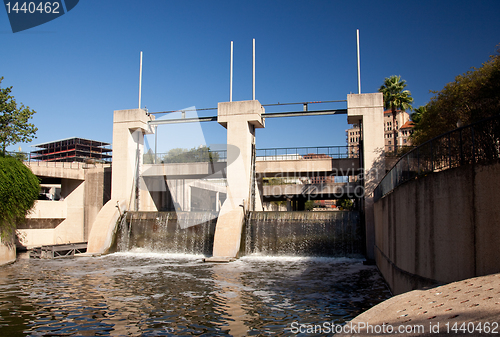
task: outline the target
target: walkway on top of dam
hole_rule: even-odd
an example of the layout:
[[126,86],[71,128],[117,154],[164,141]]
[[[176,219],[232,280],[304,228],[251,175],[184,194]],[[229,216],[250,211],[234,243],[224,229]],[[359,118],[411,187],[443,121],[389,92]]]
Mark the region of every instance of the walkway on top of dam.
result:
[[[360,161],[358,153],[358,147],[338,146],[322,146],[320,147],[303,147],[256,149],[256,156],[255,169],[258,178],[270,178],[275,177],[286,178],[333,176],[354,176],[358,174],[360,169]],[[209,151],[209,155],[212,161],[202,161],[194,159],[193,162],[162,162],[169,159],[161,154],[156,154],[157,163],[152,163],[156,160],[148,154],[144,154],[144,162],[141,175],[145,177],[165,176],[171,179],[225,178],[227,165],[226,158],[226,151]],[[60,178],[84,180],[84,170],[96,167],[110,167],[111,163],[92,163],[33,161],[24,162],[37,176],[49,178]]]
[[[359,173],[360,163],[357,147],[336,146],[318,147],[273,148],[256,150],[255,170],[258,178],[263,178],[280,177],[278,178],[329,176],[354,176]],[[225,171],[227,164],[225,151],[209,151],[210,156],[214,155],[212,161],[186,162],[168,162],[166,155],[156,154],[156,164],[150,154],[146,154],[141,175],[144,177],[165,176],[171,179],[225,178]]]

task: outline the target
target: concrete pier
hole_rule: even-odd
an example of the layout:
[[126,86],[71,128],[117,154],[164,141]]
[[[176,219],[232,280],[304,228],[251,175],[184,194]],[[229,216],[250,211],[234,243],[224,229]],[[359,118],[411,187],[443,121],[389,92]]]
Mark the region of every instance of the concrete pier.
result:
[[[227,128],[227,142],[228,146],[227,157],[227,182],[228,188],[227,198],[222,206],[217,222],[214,240],[213,258],[206,261],[216,261],[236,258],[240,249],[241,236],[246,210],[262,210],[262,204],[256,183],[252,177],[254,173],[252,166],[252,158],[255,145],[255,128],[264,128],[264,121],[262,115],[265,110],[257,100],[250,101],[226,102],[218,104],[218,122]],[[252,199],[252,182],[255,195]]]
[[111,198],[104,206],[99,213],[93,225],[89,236],[87,253],[105,253],[110,247],[116,226],[119,218],[123,212],[130,210],[138,210],[139,200],[139,179],[142,163],[144,140],[144,134],[153,132],[147,122],[154,120],[154,116],[149,115],[143,109],[133,109],[131,110],[120,110],[114,111],[113,128],[113,164]]
[[385,146],[384,133],[383,93],[373,93],[371,94],[350,94],[347,96],[348,114],[348,124],[359,124],[362,131],[361,140],[362,138],[362,156],[364,172],[364,186],[365,190],[364,205],[366,233],[366,252],[367,258],[373,260],[375,256],[374,248],[375,244],[374,217],[374,207],[373,192],[380,181],[385,174],[385,159],[384,150]]

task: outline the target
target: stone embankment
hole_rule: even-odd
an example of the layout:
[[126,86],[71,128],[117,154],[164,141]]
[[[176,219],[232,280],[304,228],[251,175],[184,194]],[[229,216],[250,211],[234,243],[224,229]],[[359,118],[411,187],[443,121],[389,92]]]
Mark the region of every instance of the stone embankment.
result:
[[358,316],[349,323],[356,331],[352,330],[339,336],[381,336],[385,335],[414,336],[491,336],[500,335],[500,273],[455,282],[426,290],[415,290],[390,298]]

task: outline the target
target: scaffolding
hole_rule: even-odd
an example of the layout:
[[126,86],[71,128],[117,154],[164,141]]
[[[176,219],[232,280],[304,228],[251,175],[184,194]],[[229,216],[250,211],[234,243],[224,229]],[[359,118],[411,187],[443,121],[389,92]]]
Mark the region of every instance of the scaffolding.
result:
[[112,157],[111,153],[112,149],[110,148],[111,144],[103,142],[80,138],[70,138],[36,145],[32,146],[40,149],[31,152],[31,160],[58,162],[111,162]]

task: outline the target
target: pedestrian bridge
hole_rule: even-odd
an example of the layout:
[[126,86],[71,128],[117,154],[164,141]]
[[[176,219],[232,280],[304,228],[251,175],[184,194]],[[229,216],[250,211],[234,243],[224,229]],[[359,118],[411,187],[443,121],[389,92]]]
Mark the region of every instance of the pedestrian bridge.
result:
[[[301,205],[307,200],[321,200],[346,198],[354,198],[363,194],[362,186],[356,181],[360,171],[357,149],[349,149],[345,146],[329,147],[263,149],[256,150],[255,163],[255,172],[256,192],[264,202],[275,201],[297,201]],[[143,164],[141,176],[142,182],[140,208],[144,210],[163,210],[176,208],[184,210],[203,209],[210,209],[217,211],[227,196],[226,189],[227,166],[232,164],[227,163],[225,151],[210,151],[203,158],[212,158],[213,161],[182,163],[160,163],[171,160],[167,155],[155,155],[157,164]],[[153,161],[150,154],[146,154],[144,161]]]
[[[358,154],[358,147],[338,146],[321,146],[315,147],[275,148],[257,149],[255,157],[255,170],[257,179],[276,177],[352,176],[360,174],[360,162]],[[226,151],[210,151],[204,158],[215,158],[217,160],[201,162],[187,162],[181,163],[169,162],[167,154],[158,154],[153,157],[149,154],[145,154],[142,172],[142,177],[166,176],[172,179],[197,179],[206,177],[217,178],[225,178],[226,167],[231,164],[226,161]]]
[[[319,158],[315,159],[270,160],[262,161],[256,161],[255,166],[257,178],[282,177],[302,177],[325,176],[356,176],[359,172],[359,158],[353,158],[333,159],[331,158]],[[227,162],[199,162],[197,163],[182,163],[144,164],[142,176],[146,177],[165,176],[171,179],[198,179],[207,177],[216,178],[225,178]]]

